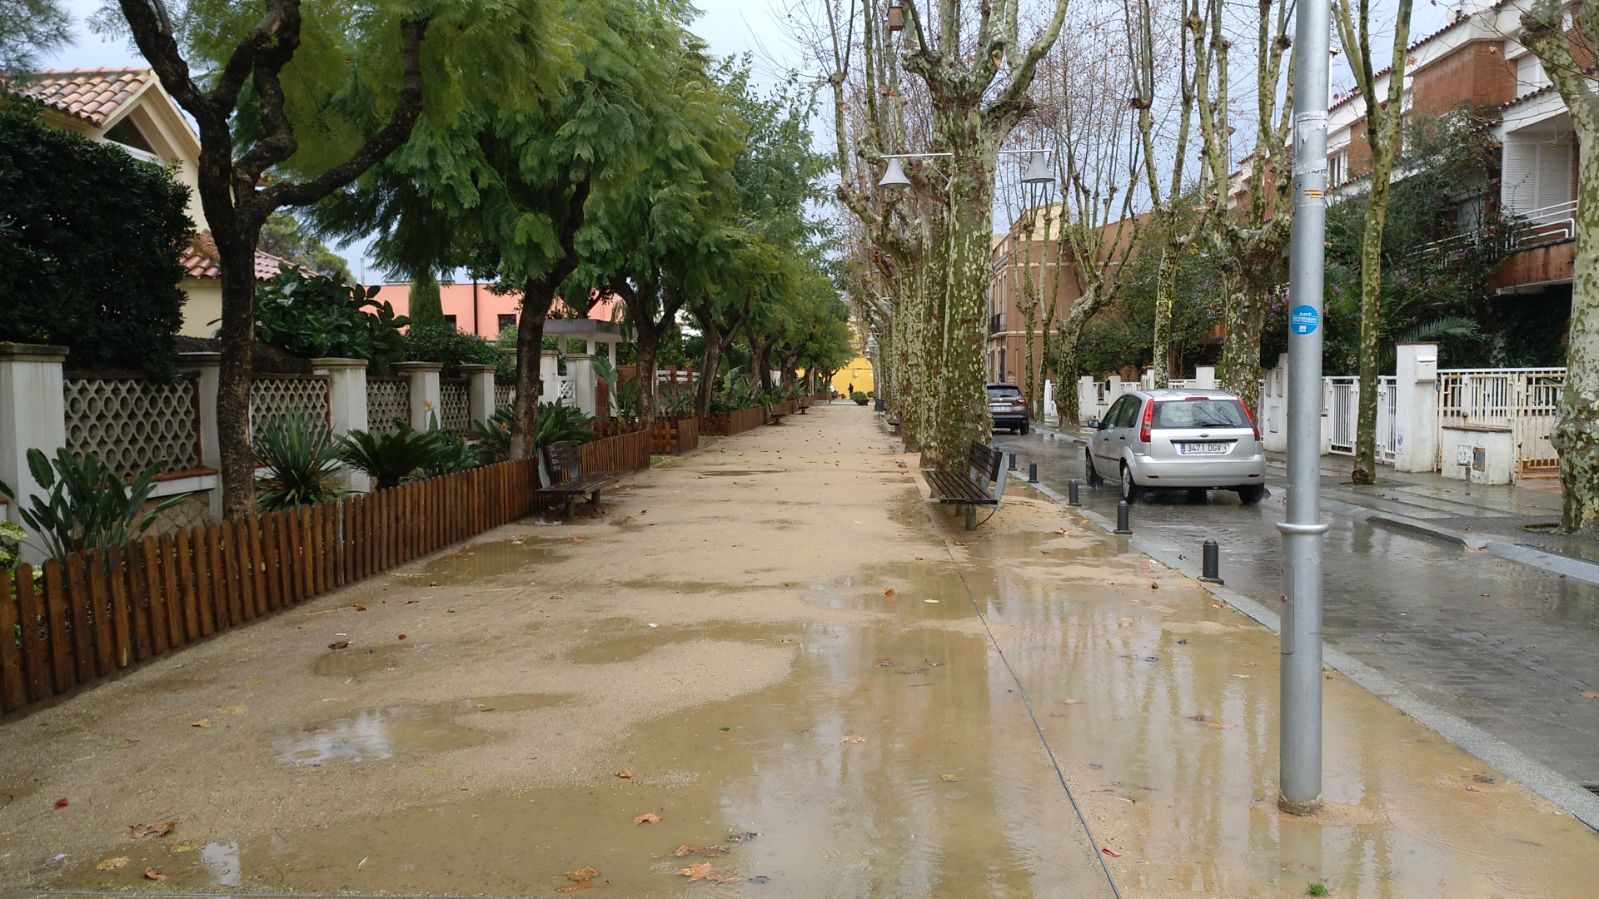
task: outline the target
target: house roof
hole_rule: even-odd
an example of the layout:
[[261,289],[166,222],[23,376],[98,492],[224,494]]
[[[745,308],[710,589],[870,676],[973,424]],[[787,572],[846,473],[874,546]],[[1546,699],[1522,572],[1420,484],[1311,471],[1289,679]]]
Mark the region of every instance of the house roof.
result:
[[[1451,19],[1441,27],[1426,35],[1412,40],[1406,48],[1406,56],[1443,35],[1457,26],[1483,13],[1495,13],[1514,0],[1500,0],[1492,5]],[[1328,111],[1335,110],[1351,102],[1360,96],[1360,90],[1357,86],[1342,94],[1333,98]],[[1373,82],[1393,72],[1391,64],[1379,70],[1373,77]]]
[[154,78],[153,70],[145,68],[89,69],[49,70],[31,74],[15,85],[15,92],[38,101],[51,108],[99,127],[105,125],[115,113],[140,93]]
[[[183,267],[186,279],[199,280],[220,279],[219,253],[212,235],[208,230],[195,236],[180,254],[180,263]],[[282,265],[294,266],[292,262],[258,250],[255,255],[254,266],[255,280],[260,283],[270,282],[278,273]],[[299,267],[308,274],[315,274],[303,266]]]

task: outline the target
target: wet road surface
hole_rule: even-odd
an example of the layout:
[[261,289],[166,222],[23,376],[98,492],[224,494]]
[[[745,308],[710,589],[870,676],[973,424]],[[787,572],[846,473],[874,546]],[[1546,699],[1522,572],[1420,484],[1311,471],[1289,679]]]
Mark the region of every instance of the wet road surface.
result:
[[[1324,546],[1324,632],[1329,642],[1407,686],[1423,698],[1477,726],[1580,785],[1599,784],[1599,701],[1581,695],[1599,689],[1599,588],[1431,539],[1327,513],[1322,518],[1331,524]],[[1185,492],[1173,492],[1133,506],[1134,533],[1155,533],[1199,556],[1202,542],[1211,537],[1221,544],[1221,575],[1229,587],[1274,608],[1281,597],[1280,536],[1274,525],[1284,519],[1285,486],[1281,470],[1267,470],[1271,496],[1255,507],[1242,507],[1233,493],[1212,492],[1205,503],[1189,503]],[[1020,454],[1022,472],[1030,460],[1039,462],[1041,481],[1064,494],[1068,478],[1084,478],[1083,445],[1068,439],[1050,439],[1037,433],[1023,437],[996,433],[994,445]],[[1085,506],[1113,519],[1119,495],[1114,480],[1099,489],[1080,489]]]

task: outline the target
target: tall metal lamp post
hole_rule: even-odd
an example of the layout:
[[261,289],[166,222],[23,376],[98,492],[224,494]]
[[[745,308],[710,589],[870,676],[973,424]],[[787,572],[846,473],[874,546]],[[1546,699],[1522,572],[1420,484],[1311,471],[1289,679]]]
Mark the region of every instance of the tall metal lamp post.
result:
[[1319,515],[1323,295],[1329,42],[1330,0],[1299,0],[1293,50],[1295,71],[1290,274],[1288,441],[1287,521],[1277,525],[1283,536],[1286,607],[1281,617],[1280,744],[1279,808],[1294,814],[1311,814],[1321,806],[1322,766],[1322,538],[1328,528]]

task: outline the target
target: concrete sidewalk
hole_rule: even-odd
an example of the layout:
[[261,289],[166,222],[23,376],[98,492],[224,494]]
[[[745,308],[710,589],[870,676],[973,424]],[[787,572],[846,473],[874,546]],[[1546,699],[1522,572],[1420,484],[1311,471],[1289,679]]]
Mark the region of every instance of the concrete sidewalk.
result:
[[[1278,660],[1274,636],[1185,577],[1043,497],[1016,490],[976,533],[927,500],[914,457],[901,455],[870,409],[838,404],[728,439],[626,479],[599,513],[570,522],[519,521],[464,547],[223,636],[0,729],[0,890],[137,891],[151,869],[176,891],[548,895],[575,889],[622,896],[1301,896],[1315,883],[1337,895],[1582,897],[1599,867],[1599,835],[1337,673],[1326,680],[1325,810],[1306,819],[1276,809]],[[174,821],[171,835],[130,838],[130,824]]]

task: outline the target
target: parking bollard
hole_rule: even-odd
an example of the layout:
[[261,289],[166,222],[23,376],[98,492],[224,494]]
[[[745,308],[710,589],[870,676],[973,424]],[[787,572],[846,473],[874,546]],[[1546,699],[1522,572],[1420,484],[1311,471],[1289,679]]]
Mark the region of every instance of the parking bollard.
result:
[[1117,525],[1114,533],[1120,535],[1128,535],[1132,533],[1130,526],[1130,507],[1126,500],[1122,500],[1118,502],[1117,511]]
[[1225,582],[1219,577],[1219,544],[1213,539],[1207,539],[1202,545],[1202,573],[1200,580],[1207,583],[1222,584]]
[[1068,506],[1080,506],[1081,504],[1079,493],[1079,488],[1080,484],[1078,479],[1073,478],[1068,481]]
[[1013,472],[1017,470],[1017,463],[1018,461],[1016,452],[1011,452],[1009,455],[1008,470]]
[[1028,483],[1037,483],[1038,479],[1037,466],[1037,462],[1030,462],[1029,466]]

